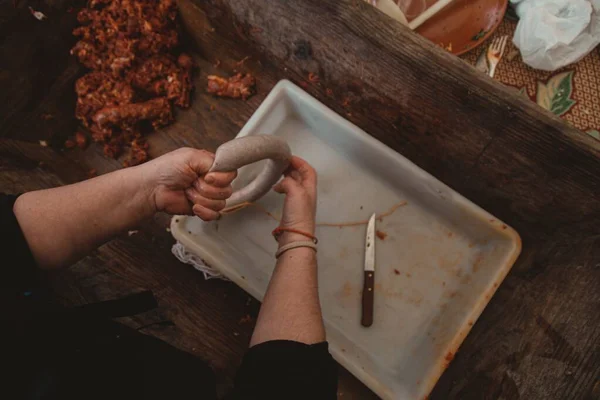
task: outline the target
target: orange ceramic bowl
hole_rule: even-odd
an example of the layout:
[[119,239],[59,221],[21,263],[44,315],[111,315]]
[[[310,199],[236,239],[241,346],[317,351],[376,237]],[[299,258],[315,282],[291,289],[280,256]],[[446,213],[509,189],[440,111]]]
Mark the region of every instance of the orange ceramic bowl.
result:
[[[507,8],[508,0],[456,0],[418,28],[416,32],[435,43],[445,48],[453,54],[460,55],[475,48],[489,37],[499,25],[503,18]],[[438,0],[426,0],[427,7],[433,5]]]

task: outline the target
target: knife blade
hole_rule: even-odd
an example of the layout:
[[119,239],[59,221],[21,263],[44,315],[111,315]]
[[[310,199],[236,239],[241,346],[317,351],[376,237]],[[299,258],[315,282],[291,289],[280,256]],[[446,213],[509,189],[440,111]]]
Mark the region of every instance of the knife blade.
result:
[[375,253],[375,224],[376,214],[373,214],[369,220],[366,233],[365,252],[364,273],[364,277],[362,299],[362,313],[361,324],[366,327],[373,325],[374,295]]

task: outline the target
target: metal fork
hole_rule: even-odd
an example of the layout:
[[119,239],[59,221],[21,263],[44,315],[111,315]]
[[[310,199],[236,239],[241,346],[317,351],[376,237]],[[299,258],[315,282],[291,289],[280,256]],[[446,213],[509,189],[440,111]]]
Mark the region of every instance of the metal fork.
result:
[[492,42],[488,48],[487,53],[487,57],[489,68],[488,75],[493,78],[495,74],[496,68],[502,58],[504,54],[508,38],[508,35],[504,35],[495,38]]

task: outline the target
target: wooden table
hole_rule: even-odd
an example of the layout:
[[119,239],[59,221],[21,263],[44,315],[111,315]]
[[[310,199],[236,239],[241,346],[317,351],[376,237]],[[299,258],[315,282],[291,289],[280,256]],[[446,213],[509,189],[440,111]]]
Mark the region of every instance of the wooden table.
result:
[[[600,395],[600,148],[597,142],[470,68],[466,64],[410,32],[357,0],[180,0],[185,23],[198,47],[196,89],[192,110],[178,113],[178,123],[149,137],[152,157],[185,145],[212,149],[234,136],[280,78],[292,79],[321,101],[513,227],[523,236],[523,253],[472,330],[430,397],[434,399],[597,399]],[[100,146],[64,151],[61,143],[75,132],[73,82],[84,70],[67,54],[74,41],[69,32],[75,25],[75,13],[67,11],[82,4],[79,0],[14,1],[0,3],[0,192],[16,193],[85,180],[91,168],[103,174],[121,167],[119,162],[102,157]],[[173,240],[165,230],[168,218],[160,214],[133,235],[119,237],[52,279],[57,295],[69,305],[113,298],[150,288],[159,299],[160,309],[122,321],[209,361],[218,374],[220,393],[228,389],[249,340],[253,324],[239,321],[247,314],[255,317],[259,305],[231,283],[204,280],[198,272],[176,261],[169,251]],[[203,93],[207,73],[231,74],[235,70],[252,72],[259,78],[258,95],[245,102],[212,98]],[[366,399],[376,397],[344,370],[340,373],[340,399]],[[29,5],[48,14],[48,20],[37,21],[28,12]],[[309,82],[308,73],[314,73],[320,80]],[[50,147],[41,147],[38,140],[47,140]]]

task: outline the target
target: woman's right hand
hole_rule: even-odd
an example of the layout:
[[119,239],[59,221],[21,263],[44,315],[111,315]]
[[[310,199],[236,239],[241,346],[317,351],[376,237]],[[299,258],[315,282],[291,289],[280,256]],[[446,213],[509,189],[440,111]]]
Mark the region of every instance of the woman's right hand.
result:
[[[307,162],[300,158],[295,156],[291,158],[290,166],[284,175],[284,179],[274,186],[275,191],[286,195],[283,209],[283,213],[280,227],[294,229],[314,235],[315,228],[317,176],[315,171]],[[308,237],[290,232],[284,232],[279,239],[280,245],[296,241],[305,241]]]
[[154,212],[159,211],[165,212],[173,215],[178,214],[195,215],[207,222],[219,218],[219,212],[226,206],[226,201],[232,194],[231,182],[236,178],[238,172],[218,172],[208,173],[214,161],[214,154],[204,150],[189,148],[180,148],[137,167],[146,179]]

